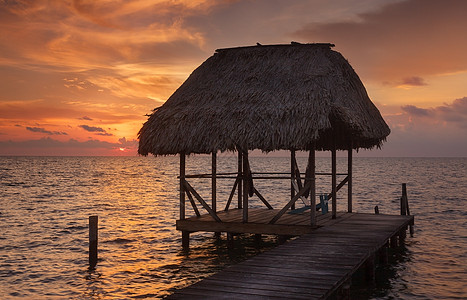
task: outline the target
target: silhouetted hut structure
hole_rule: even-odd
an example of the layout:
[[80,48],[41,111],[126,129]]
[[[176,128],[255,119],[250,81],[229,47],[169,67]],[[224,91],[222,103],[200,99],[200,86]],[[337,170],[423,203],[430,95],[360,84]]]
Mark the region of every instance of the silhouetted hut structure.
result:
[[[281,217],[300,197],[310,194],[311,207],[315,207],[315,151],[332,151],[332,187],[329,196],[332,201],[332,218],[336,218],[336,193],[343,185],[348,184],[348,211],[352,213],[352,149],[369,149],[381,146],[391,131],[368,95],[358,76],[345,58],[339,53],[332,50],[333,44],[301,44],[293,42],[286,45],[262,45],[215,50],[215,54],[198,67],[161,107],[155,109],[139,132],[139,155],[180,155],[180,218],[176,227],[184,233],[184,243],[188,244],[188,232],[198,230],[219,232],[284,233],[281,229],[273,226]],[[292,179],[291,200],[280,210],[274,210],[274,216],[264,224],[250,224],[248,216],[248,199],[255,194],[263,201],[267,208],[272,208],[252,184],[252,178],[268,178],[266,177]],[[235,191],[238,195],[238,208],[241,212],[241,224],[237,227],[223,223],[216,206],[216,178],[227,174],[216,174],[216,156],[219,151],[238,151],[238,170],[230,197],[224,211],[228,211]],[[191,154],[212,154],[212,173],[192,176],[212,179],[212,205],[203,200],[186,179],[190,177],[185,172],[185,156]],[[289,175],[274,173],[251,173],[249,165],[248,150],[260,149],[265,152],[288,150],[291,154],[291,168]],[[206,210],[210,221],[209,228],[199,222],[185,223],[185,195],[188,197],[199,220],[204,220],[195,205],[195,198]],[[336,179],[336,150],[348,150],[348,171],[344,180],[338,185]],[[294,153],[298,150],[309,151],[308,166],[304,177],[298,170]],[[308,227],[316,227],[316,209],[310,209]]]

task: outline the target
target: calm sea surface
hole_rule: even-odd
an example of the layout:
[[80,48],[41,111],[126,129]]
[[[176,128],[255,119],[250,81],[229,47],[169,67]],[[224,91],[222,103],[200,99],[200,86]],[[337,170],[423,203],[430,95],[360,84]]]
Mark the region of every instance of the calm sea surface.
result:
[[[169,294],[174,290],[195,282],[220,270],[226,266],[243,260],[278,245],[275,237],[266,237],[262,247],[255,246],[254,237],[246,235],[237,238],[234,251],[227,250],[225,237],[219,242],[210,234],[192,234],[190,252],[183,252],[181,248],[181,234],[175,230],[175,221],[178,217],[178,157],[0,157],[0,299],[96,299],[159,298]],[[375,286],[357,288],[356,293],[364,299],[467,299],[467,158],[354,158],[354,211],[373,213],[376,204],[382,213],[399,214],[400,184],[406,181],[411,212],[415,217],[415,236],[407,240],[406,249],[396,254],[391,264],[380,271],[382,278]],[[90,215],[99,215],[99,261],[96,271],[88,272],[88,219]],[[254,184],[274,206],[284,205],[289,194],[287,181],[258,181]],[[251,159],[252,171],[289,171],[289,158],[259,157]],[[200,156],[188,157],[187,173],[210,172],[210,158]],[[236,158],[233,154],[219,154],[219,172],[235,170]],[[218,179],[218,196],[222,207],[234,182]],[[201,180],[190,180],[192,184],[203,197],[210,198],[210,182]],[[317,171],[330,171],[329,159],[317,158]],[[329,192],[329,178],[319,178],[318,193]],[[345,210],[346,191],[338,193],[338,209]],[[346,165],[345,159],[338,159],[338,168],[345,173]],[[306,158],[300,158],[299,163],[304,172]],[[286,187],[283,192],[272,189],[278,186]],[[260,201],[254,200],[251,206],[261,206]]]

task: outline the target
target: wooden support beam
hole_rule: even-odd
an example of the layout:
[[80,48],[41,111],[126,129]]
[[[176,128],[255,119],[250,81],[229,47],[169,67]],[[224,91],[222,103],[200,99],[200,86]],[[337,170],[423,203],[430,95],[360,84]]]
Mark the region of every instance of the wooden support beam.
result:
[[255,187],[253,187],[254,192],[258,197],[266,206],[269,209],[273,209],[273,208],[265,198],[259,193]]
[[189,236],[190,232],[188,231],[182,231],[182,247],[184,250],[188,250],[189,248]]
[[332,219],[336,219],[337,213],[337,205],[336,198],[337,193],[336,186],[337,182],[336,173],[336,151],[335,142],[331,151],[332,155],[332,203]]
[[199,217],[201,216],[195,202],[194,201],[194,200],[191,194],[187,189],[186,192],[186,193],[188,197],[194,211],[197,216]]
[[373,254],[372,253],[365,263],[365,276],[367,281],[373,283],[375,282],[376,277],[375,273],[376,269],[375,262],[375,255]]
[[[296,156],[295,150],[291,150],[291,158],[290,165],[291,169],[290,173],[291,177],[291,195],[290,199],[293,199],[294,195],[295,197],[295,192],[294,181],[296,180],[295,175],[295,171],[296,159],[295,154]],[[292,205],[291,209],[295,209],[295,205]]]
[[389,260],[388,255],[388,249],[386,244],[385,246],[381,247],[378,252],[379,260],[380,264],[384,265],[388,264]]
[[236,190],[237,186],[241,181],[240,177],[237,177],[235,181],[231,192],[225,207],[224,211],[228,211],[232,200]]
[[312,149],[310,149],[308,161],[309,176],[312,177],[308,180],[311,182],[310,191],[310,207],[311,205],[310,213],[311,225],[312,227],[316,227],[317,223],[316,214],[316,180],[315,176],[316,166],[315,152],[315,148],[314,143]]
[[211,184],[212,204],[211,206],[212,210],[216,212],[217,210],[216,187],[217,165],[217,152],[212,152],[212,173]]
[[237,175],[240,181],[239,180],[238,187],[238,208],[241,209],[242,209],[242,205],[243,199],[242,201],[243,191],[242,192],[243,184],[243,158],[241,150],[238,150],[238,171]]
[[398,242],[397,235],[393,235],[390,239],[390,247],[393,249],[398,247]]
[[186,156],[184,152],[183,152],[181,153],[180,154],[180,220],[184,220],[185,218],[185,184],[184,186],[185,178],[185,172]]
[[348,196],[348,212],[351,213],[352,211],[352,192],[353,194],[352,187],[353,189],[352,182],[352,171],[353,157],[352,143],[350,143],[348,151]]
[[305,185],[287,204],[285,207],[280,210],[276,216],[275,215],[268,224],[274,224],[292,205],[294,203],[305,193],[307,189],[309,189],[311,185],[311,181],[306,184]]
[[208,212],[214,219],[214,220],[218,222],[222,222],[220,218],[217,216],[216,212],[212,210],[209,206],[187,181],[184,181],[184,185],[187,190],[193,195],[195,196],[195,197],[200,203]]
[[[348,180],[348,176],[347,176],[341,181],[342,182],[338,184],[340,185],[337,185],[336,189],[336,193],[346,184]],[[330,200],[334,197],[333,196],[332,192],[328,194],[328,200]]]
[[243,165],[242,180],[243,178],[243,193],[242,197],[243,207],[243,220],[241,220],[245,223],[248,222],[248,210],[249,186],[249,178],[247,178],[249,174],[248,175],[249,171],[248,152],[244,152],[242,155]]

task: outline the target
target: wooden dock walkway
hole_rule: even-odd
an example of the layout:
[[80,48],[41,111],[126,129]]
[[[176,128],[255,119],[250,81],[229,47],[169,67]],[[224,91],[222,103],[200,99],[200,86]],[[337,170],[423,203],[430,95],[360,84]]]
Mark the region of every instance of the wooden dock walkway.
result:
[[280,246],[235,265],[230,266],[216,274],[190,286],[176,291],[166,299],[305,299],[326,299],[335,294],[344,286],[349,285],[351,277],[358,269],[364,265],[374,270],[374,263],[379,251],[388,245],[390,240],[393,244],[399,234],[405,237],[406,227],[414,222],[413,216],[383,215],[352,213],[341,213],[333,222],[322,223],[320,227]]

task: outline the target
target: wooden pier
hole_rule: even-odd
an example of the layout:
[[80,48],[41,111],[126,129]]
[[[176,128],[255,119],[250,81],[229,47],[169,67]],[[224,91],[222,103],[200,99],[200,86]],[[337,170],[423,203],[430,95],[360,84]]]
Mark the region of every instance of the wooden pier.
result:
[[[169,296],[168,299],[220,299],[224,298],[235,299],[327,299],[348,293],[351,282],[351,277],[359,268],[364,267],[369,280],[374,280],[375,260],[380,259],[384,261],[387,254],[386,247],[393,247],[397,245],[399,240],[403,240],[408,226],[414,223],[414,216],[350,213],[339,213],[336,219],[323,215],[318,218],[318,228],[310,229],[309,225],[305,226],[309,233],[305,233],[300,237],[247,260],[236,265],[230,266],[218,273],[199,282],[180,290]],[[273,224],[279,228],[295,227],[299,229],[301,225],[281,224]],[[184,227],[184,222],[176,224]],[[289,219],[299,219],[295,216]],[[263,232],[269,230],[264,228]]]

